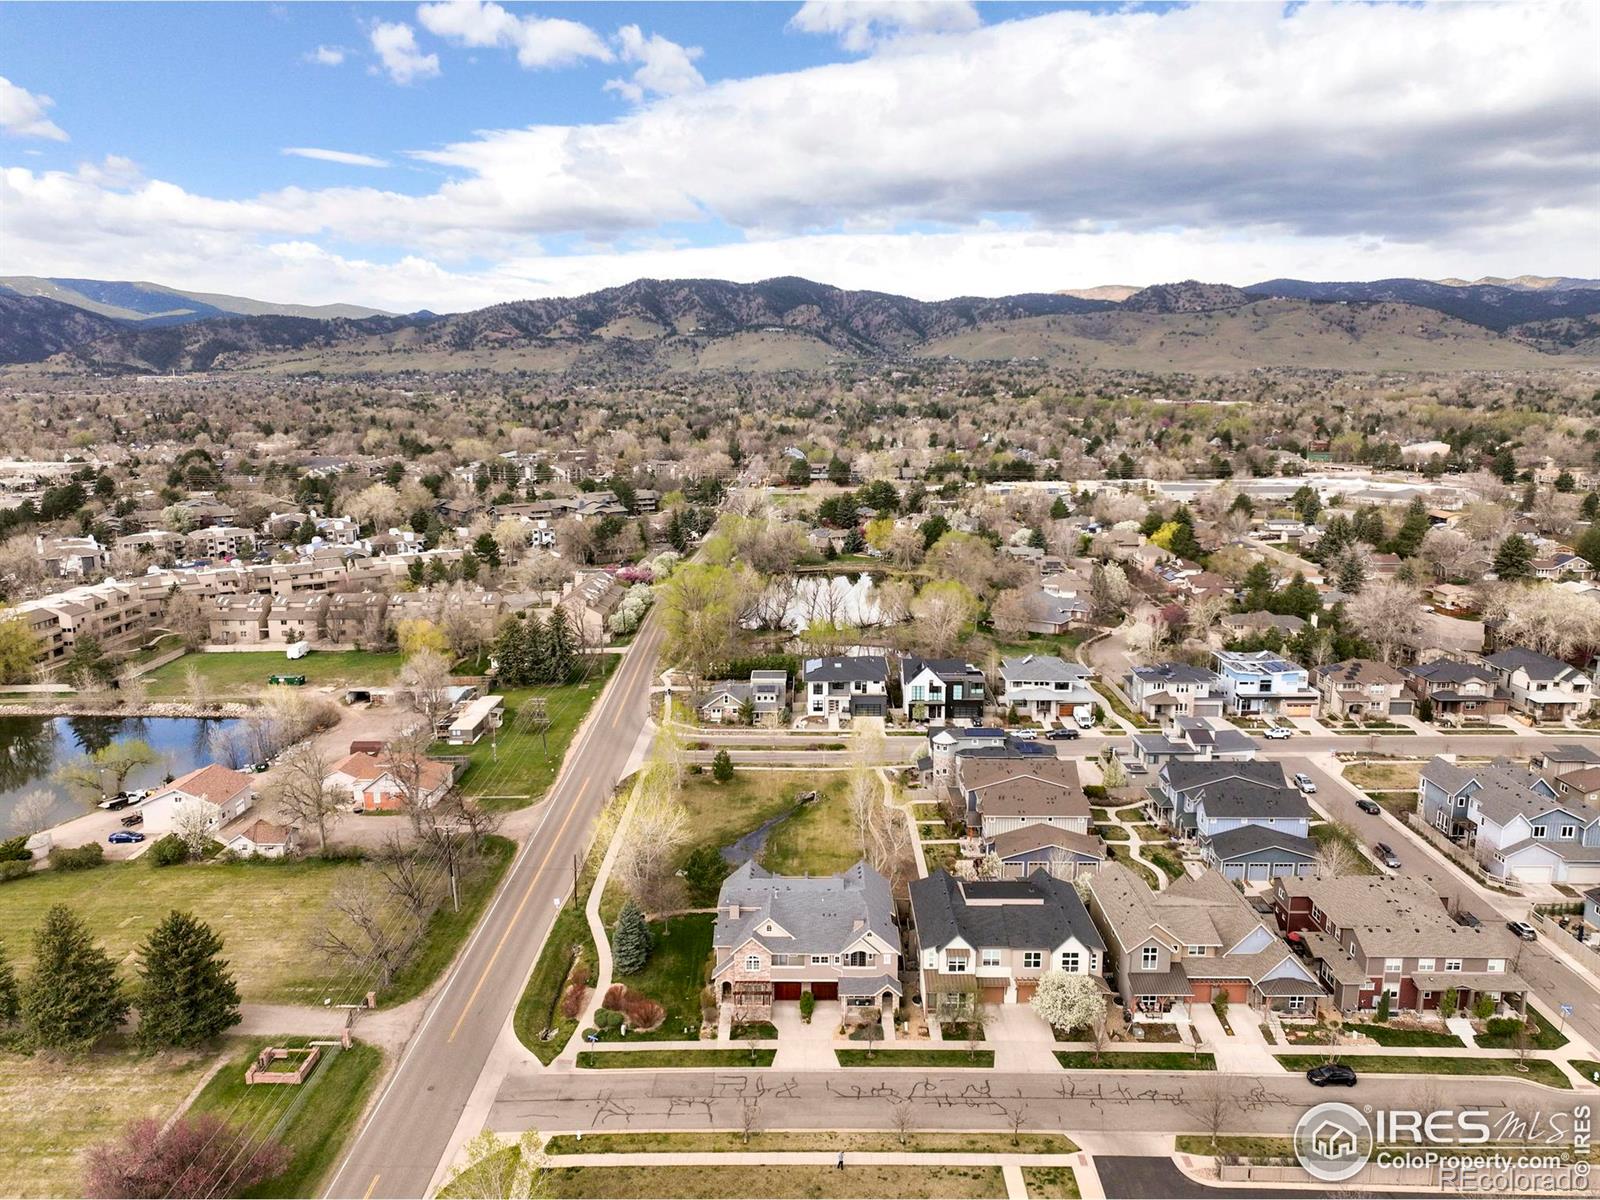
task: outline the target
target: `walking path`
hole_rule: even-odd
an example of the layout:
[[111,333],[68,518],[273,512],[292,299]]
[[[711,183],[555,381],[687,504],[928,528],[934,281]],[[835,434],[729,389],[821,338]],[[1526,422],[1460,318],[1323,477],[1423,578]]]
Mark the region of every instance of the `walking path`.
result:
[[1157,890],[1165,889],[1169,882],[1164,871],[1143,854],[1144,841],[1134,826],[1143,821],[1130,821],[1119,814],[1126,811],[1137,811],[1135,801],[1116,807],[1108,807],[1106,824],[1119,828],[1127,833],[1129,840],[1106,843],[1114,848],[1119,856],[1125,856],[1147,867],[1155,877]]

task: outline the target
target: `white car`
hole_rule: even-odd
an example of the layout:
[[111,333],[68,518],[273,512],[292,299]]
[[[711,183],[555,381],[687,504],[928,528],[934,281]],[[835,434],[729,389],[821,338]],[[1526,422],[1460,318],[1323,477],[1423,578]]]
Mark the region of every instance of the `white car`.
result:
[[1268,739],[1277,740],[1287,739],[1293,737],[1293,731],[1290,727],[1284,726],[1272,726],[1265,730],[1263,736]]
[[1313,794],[1317,792],[1317,787],[1315,783],[1309,776],[1304,773],[1297,773],[1294,778],[1295,784],[1303,794]]
[[1014,738],[1022,740],[1034,740],[1037,735],[1037,730],[1030,728],[1017,728],[1009,731],[1009,735]]

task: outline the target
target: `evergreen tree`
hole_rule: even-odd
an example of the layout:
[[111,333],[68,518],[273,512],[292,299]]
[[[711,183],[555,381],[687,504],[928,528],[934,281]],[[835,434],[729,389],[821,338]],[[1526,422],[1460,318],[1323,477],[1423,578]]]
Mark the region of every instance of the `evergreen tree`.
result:
[[241,1021],[240,997],[227,960],[221,959],[222,939],[208,925],[186,912],[173,911],[156,927],[139,951],[139,982],[134,999],[139,1012],[138,1043],[146,1051],[175,1046],[194,1046],[207,1041]]
[[484,532],[475,539],[472,549],[473,554],[492,568],[498,568],[502,562],[498,544],[490,533]]
[[528,666],[523,626],[524,622],[513,616],[506,619],[501,625],[491,646],[491,654],[497,665],[498,679],[501,686],[523,686],[528,680]]
[[1336,513],[1327,521],[1316,551],[1323,563],[1330,563],[1343,555],[1355,538],[1355,531],[1348,517],[1341,513]]
[[1336,585],[1340,591],[1350,595],[1358,594],[1366,579],[1366,569],[1359,553],[1349,553],[1342,557],[1337,566],[1335,578]]
[[1498,578],[1503,581],[1517,581],[1532,577],[1533,545],[1521,535],[1514,533],[1507,536],[1501,543],[1494,556],[1493,567]]
[[1585,496],[1580,506],[1579,512],[1582,519],[1594,522],[1600,515],[1600,492],[1590,491]]
[[1509,446],[1503,446],[1493,457],[1490,469],[1503,483],[1510,483],[1515,480],[1517,472],[1514,456]]
[[1413,557],[1417,552],[1430,527],[1430,523],[1426,506],[1420,497],[1416,497],[1408,507],[1405,518],[1392,543],[1393,552],[1403,557]]
[[666,528],[666,539],[673,549],[681,555],[687,553],[690,543],[690,538],[683,519],[681,509],[674,508],[670,516]]
[[49,1050],[87,1049],[119,1027],[129,1008],[114,962],[93,941],[87,927],[62,903],[50,908],[36,934],[33,968],[19,1001],[24,1031],[34,1047]]
[[1316,491],[1307,485],[1301,485],[1291,498],[1291,504],[1295,507],[1302,523],[1313,524],[1322,511],[1322,503]]
[[618,975],[631,975],[643,970],[648,963],[651,950],[651,934],[641,912],[632,900],[627,900],[620,913],[614,930],[612,947],[614,964]]
[[572,631],[564,611],[558,608],[551,614],[545,632],[547,670],[545,681],[555,684],[570,683],[577,671],[577,657]]
[[731,781],[734,776],[734,768],[731,757],[726,749],[721,749],[714,756],[712,766],[712,775],[714,780],[719,783],[725,783]]
[[524,683],[544,682],[549,679],[550,657],[550,645],[545,623],[535,616],[530,616],[524,624],[522,635],[523,641]]
[[0,943],[0,1026],[8,1025],[16,1020],[19,1012],[19,998],[18,987],[14,971],[6,952],[4,943]]
[[1270,567],[1264,562],[1257,562],[1252,564],[1243,577],[1242,584],[1245,594],[1243,603],[1246,610],[1251,611],[1266,608],[1274,588],[1274,578]]
[[1069,518],[1071,514],[1068,505],[1063,497],[1057,496],[1052,503],[1050,514],[1052,520],[1063,520]]
[[1600,525],[1593,525],[1575,542],[1574,551],[1593,566],[1600,565]]

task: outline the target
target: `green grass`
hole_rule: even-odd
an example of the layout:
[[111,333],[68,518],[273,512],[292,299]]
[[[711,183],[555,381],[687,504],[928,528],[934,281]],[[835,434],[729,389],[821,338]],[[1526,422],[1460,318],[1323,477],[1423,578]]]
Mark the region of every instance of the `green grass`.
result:
[[1346,781],[1363,790],[1394,791],[1416,790],[1423,765],[1413,762],[1375,761],[1357,761],[1346,766],[1343,776]]
[[1155,727],[1154,723],[1142,715],[1134,711],[1107,685],[1100,681],[1091,681],[1091,686],[1102,698],[1110,709],[1127,722],[1140,729],[1150,729]]
[[1409,1047],[1464,1048],[1464,1043],[1454,1034],[1429,1030],[1398,1028],[1378,1023],[1361,1023],[1357,1022],[1344,1025],[1345,1032],[1363,1034],[1384,1047]]
[[1080,1149],[1071,1139],[1060,1133],[1019,1133],[1020,1146],[1012,1147],[1009,1133],[909,1132],[904,1146],[896,1133],[828,1130],[806,1131],[755,1131],[747,1141],[738,1132],[657,1132],[585,1134],[581,1139],[571,1134],[550,1137],[544,1149],[552,1156],[578,1154],[716,1153],[735,1152],[827,1152],[996,1153],[1071,1154]]
[[[1518,1071],[1515,1058],[1429,1056],[1422,1058],[1350,1055],[1340,1054],[1339,1061],[1358,1071],[1373,1074],[1414,1074],[1467,1076],[1510,1077],[1568,1090],[1573,1086],[1565,1074],[1554,1064],[1544,1060],[1528,1059],[1526,1071]],[[1278,1062],[1290,1071],[1306,1071],[1327,1061],[1326,1055],[1276,1055]]]
[[880,1067],[992,1068],[994,1062],[994,1051],[979,1050],[969,1055],[965,1050],[901,1049],[888,1048],[872,1051],[850,1049],[834,1050],[840,1067]]
[[1081,1195],[1073,1168],[1069,1166],[1022,1166],[1021,1171],[1026,1193],[1030,1200],[1077,1200]]
[[324,1046],[322,1059],[302,1086],[244,1084],[244,1072],[264,1045],[306,1045],[306,1038],[273,1036],[228,1039],[244,1046],[207,1084],[189,1110],[193,1114],[212,1113],[233,1125],[261,1131],[281,1121],[278,1138],[291,1156],[285,1172],[242,1195],[260,1197],[300,1197],[320,1194],[320,1185],[359,1116],[380,1072],[384,1056],[376,1047],[358,1043],[348,1050]]
[[1585,1078],[1594,1081],[1600,1078],[1600,1061],[1587,1059],[1571,1059],[1569,1064]]
[[985,1200],[1008,1195],[1000,1167],[849,1165],[841,1171],[829,1166],[721,1164],[713,1166],[624,1166],[553,1168],[545,1172],[543,1195],[562,1200],[601,1198],[608,1200],[788,1200],[795,1198],[899,1197],[903,1200]]
[[1119,854],[1115,861],[1136,874],[1153,890],[1159,890],[1161,886],[1161,881],[1156,872],[1143,863],[1132,858],[1124,849]]
[[404,660],[402,653],[366,651],[315,651],[298,660],[288,660],[283,650],[187,654],[142,676],[150,699],[183,699],[190,694],[186,679],[190,664],[196,666],[212,698],[236,698],[251,695],[267,685],[268,677],[275,674],[305,674],[307,689],[326,687],[340,689],[351,686],[385,686],[392,682]]
[[[1556,1050],[1568,1044],[1569,1039],[1561,1033],[1538,1011],[1530,1007],[1528,1014],[1536,1028],[1529,1040],[1530,1048],[1540,1050]],[[1485,1033],[1476,1037],[1477,1045],[1482,1048],[1515,1049],[1515,1038],[1511,1035],[1494,1035]]]
[[[436,754],[464,756],[470,760],[457,781],[465,794],[477,797],[486,808],[503,811],[526,807],[544,795],[557,776],[572,738],[621,657],[617,655],[599,655],[590,660],[595,666],[589,678],[576,684],[514,689],[504,691],[506,714],[497,736],[467,747],[438,744],[432,749]],[[517,710],[535,697],[544,697],[550,723],[546,734],[517,732]]]
[[862,856],[846,798],[843,778],[827,780],[811,774],[806,786],[820,789],[819,797],[773,829],[759,858],[762,865],[776,874],[797,875],[809,872],[812,876],[833,874],[852,867]]
[[761,1068],[770,1066],[777,1052],[772,1049],[757,1049],[753,1055],[746,1049],[689,1050],[685,1049],[644,1049],[623,1051],[580,1051],[577,1056],[577,1067],[589,1069],[637,1069],[742,1067]]
[[758,1022],[733,1024],[730,1031],[732,1039],[736,1041],[743,1041],[748,1039],[765,1040],[777,1039],[778,1033],[776,1027],[770,1022]]
[[1093,1051],[1054,1051],[1054,1055],[1062,1067],[1071,1070],[1105,1070],[1214,1071],[1216,1067],[1214,1055],[1210,1053],[1195,1054],[1183,1051],[1149,1052],[1106,1051],[1101,1054],[1097,1064]]
[[1343,843],[1351,853],[1351,865],[1349,873],[1357,875],[1376,875],[1380,873],[1379,869],[1366,855],[1357,841],[1342,828],[1327,822],[1315,822],[1310,825],[1309,832],[1312,839],[1319,847],[1332,842]]
[[1141,848],[1141,854],[1168,876],[1169,881],[1174,881],[1184,876],[1185,872],[1181,862],[1170,850],[1170,844],[1154,846],[1146,845]]
[[662,1004],[667,1014],[659,1029],[643,1033],[631,1032],[623,1039],[616,1030],[601,1031],[601,1041],[693,1040],[698,1037],[701,1024],[700,994],[707,981],[715,916],[707,912],[675,916],[669,923],[651,922],[654,944],[649,961],[643,970],[631,976],[617,975],[615,981]]
[[1176,1138],[1175,1150],[1179,1153],[1203,1156],[1231,1155],[1249,1159],[1294,1158],[1292,1138],[1230,1134],[1219,1134],[1214,1141],[1209,1134],[1179,1134]]
[[422,947],[395,975],[382,994],[385,1003],[391,1005],[402,1003],[420,994],[436,980],[454,958],[474,927],[505,874],[518,849],[515,842],[494,834],[485,840],[483,860],[461,882],[459,912],[447,902],[431,917]]

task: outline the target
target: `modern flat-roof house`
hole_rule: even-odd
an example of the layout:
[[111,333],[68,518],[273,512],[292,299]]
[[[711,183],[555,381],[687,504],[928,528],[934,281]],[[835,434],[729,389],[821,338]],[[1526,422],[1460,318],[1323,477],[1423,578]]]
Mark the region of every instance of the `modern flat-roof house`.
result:
[[143,815],[142,831],[151,836],[158,836],[175,830],[187,809],[196,809],[202,813],[213,834],[251,809],[255,799],[252,777],[219,764],[214,763],[187,773],[156,791],[144,801],[139,810]]
[[1234,886],[1213,871],[1177,879],[1165,891],[1156,891],[1121,864],[1110,863],[1088,879],[1089,908],[1107,943],[1107,971],[1115,971],[1115,988],[1130,1013],[1153,1014],[1184,1008],[1191,1002],[1208,1003],[1221,993],[1232,1002],[1291,1013],[1310,1012],[1327,993],[1284,941]]
[[1324,712],[1333,716],[1356,719],[1376,717],[1409,716],[1413,711],[1414,699],[1406,689],[1406,677],[1398,670],[1379,661],[1367,659],[1352,659],[1313,669],[1310,676],[1312,684],[1321,694]]
[[1600,883],[1600,809],[1574,790],[1562,795],[1560,778],[1552,780],[1502,758],[1486,764],[1460,764],[1437,756],[1424,767],[1419,778],[1419,805],[1424,821],[1470,848],[1487,875],[1514,883],[1586,885]]
[[1052,825],[1079,834],[1088,834],[1091,813],[1089,802],[1080,784],[1075,762],[1050,756],[1002,758],[983,755],[964,755],[957,759],[955,785],[965,802],[968,826],[979,829],[984,839],[1030,824]]
[[1136,732],[1130,739],[1130,768],[1156,769],[1169,761],[1246,761],[1256,759],[1259,745],[1250,736],[1221,718],[1178,715],[1172,718],[1165,732]]
[[1010,829],[985,840],[984,850],[1000,860],[1002,878],[1023,878],[1041,869],[1057,878],[1070,880],[1099,868],[1106,861],[1106,844],[1095,834],[1077,833],[1051,824],[1031,823]]
[[1090,976],[1101,975],[1104,944],[1072,884],[1041,870],[1021,879],[988,881],[960,880],[940,868],[910,884],[911,909],[918,943],[918,965],[925,1011],[939,1019],[971,1017],[975,1005],[1024,1003],[1031,999],[1040,976],[1050,969]]
[[1510,693],[1512,707],[1538,721],[1561,721],[1588,712],[1593,696],[1592,681],[1586,673],[1558,659],[1521,647],[1511,647],[1486,657],[1484,661],[1496,674],[1499,684]]
[[1322,878],[1283,877],[1273,883],[1272,901],[1279,928],[1304,946],[1320,979],[1342,1012],[1376,1009],[1382,994],[1389,993],[1391,1008],[1418,1011],[1435,1010],[1446,991],[1455,991],[1459,1011],[1469,1010],[1479,994],[1489,993],[1500,1003],[1522,1010],[1528,985],[1510,970],[1519,946],[1508,932],[1494,923],[1472,928],[1457,924],[1428,884],[1401,876],[1361,876]]
[[1253,716],[1313,717],[1317,714],[1320,696],[1310,685],[1308,670],[1269,651],[1219,651],[1214,652],[1221,694],[1226,697],[1228,711],[1234,715]]
[[1093,672],[1091,668],[1069,663],[1054,655],[1024,655],[1003,659],[1000,669],[1001,690],[996,699],[1000,707],[1017,710],[1018,715],[1045,724],[1075,718],[1082,708],[1092,713],[1100,698],[1088,684]]
[[1500,685],[1497,673],[1481,661],[1441,658],[1401,669],[1408,689],[1419,703],[1425,699],[1431,706],[1435,722],[1458,723],[1502,715],[1510,710],[1511,693]]
[[788,673],[782,670],[755,670],[750,674],[751,700],[754,721],[758,724],[771,725],[778,723],[788,705]]
[[796,1000],[806,991],[820,1001],[838,1000],[845,1011],[870,1016],[891,1008],[900,994],[901,937],[894,920],[894,905],[888,880],[863,861],[837,876],[777,876],[748,861],[724,881],[719,896],[713,939],[714,964],[710,981],[720,1005],[731,1006],[734,1021],[770,1020],[773,1002]]
[[812,717],[887,716],[888,707],[888,666],[886,658],[880,655],[856,655],[805,660],[802,668],[801,687],[805,697],[805,716]]
[[1132,668],[1126,682],[1129,698],[1140,713],[1151,719],[1164,720],[1178,715],[1222,717],[1226,701],[1218,674],[1208,669],[1171,662]]
[[986,690],[983,672],[974,664],[952,659],[926,659],[908,656],[900,660],[900,678],[902,695],[901,712],[908,720],[938,724],[961,720],[977,721],[982,719]]

